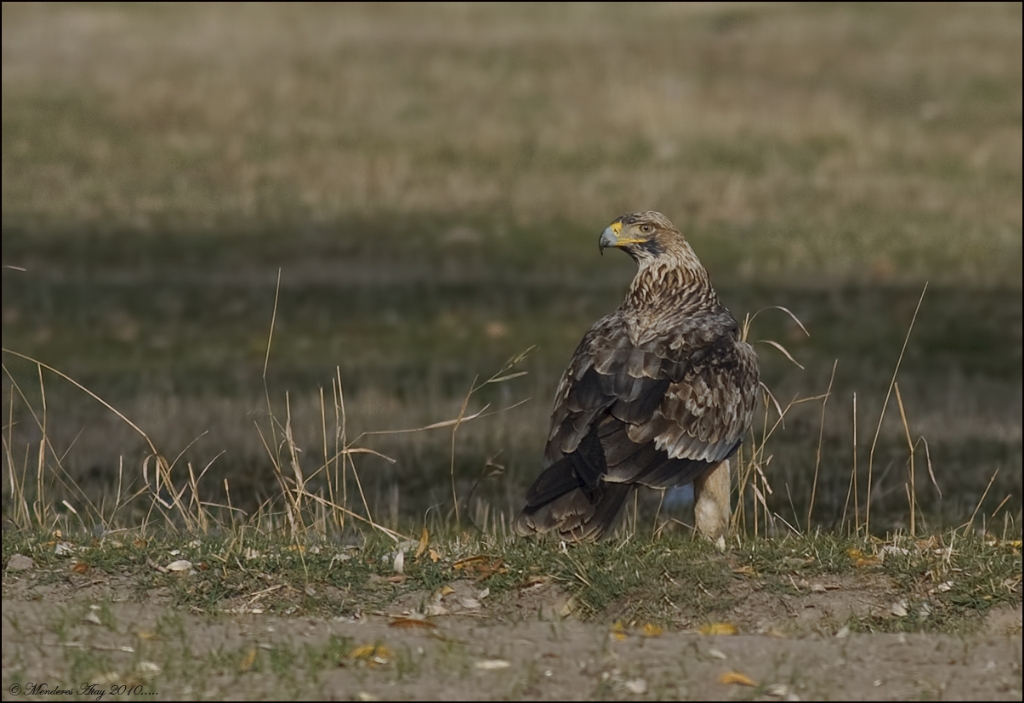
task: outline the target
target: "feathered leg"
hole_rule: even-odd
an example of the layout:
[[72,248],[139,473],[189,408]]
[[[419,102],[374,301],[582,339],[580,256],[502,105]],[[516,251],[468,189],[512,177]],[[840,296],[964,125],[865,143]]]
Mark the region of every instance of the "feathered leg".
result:
[[694,481],[695,503],[695,519],[697,531],[705,538],[714,543],[720,551],[725,551],[725,540],[731,515],[730,494],[731,488],[729,466],[729,460],[727,459],[707,471]]

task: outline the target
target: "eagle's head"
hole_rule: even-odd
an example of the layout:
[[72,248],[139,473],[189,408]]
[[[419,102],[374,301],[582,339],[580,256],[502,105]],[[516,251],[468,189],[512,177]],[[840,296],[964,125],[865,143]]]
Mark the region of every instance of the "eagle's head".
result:
[[645,260],[655,259],[668,252],[676,252],[686,244],[679,230],[661,213],[656,211],[645,211],[622,215],[612,222],[603,232],[599,241],[599,247],[602,252],[607,247],[621,248],[639,263]]

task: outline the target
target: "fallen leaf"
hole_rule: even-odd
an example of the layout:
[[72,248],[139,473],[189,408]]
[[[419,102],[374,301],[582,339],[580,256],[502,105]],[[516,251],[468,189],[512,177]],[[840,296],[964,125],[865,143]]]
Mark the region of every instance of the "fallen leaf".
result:
[[664,630],[660,627],[650,623],[648,623],[643,626],[642,632],[643,636],[648,637],[657,637],[663,634]]
[[440,560],[440,556],[436,550],[431,547],[428,552],[430,558],[433,563],[435,563]]
[[751,576],[755,576],[756,572],[750,565],[744,565],[746,566],[739,567],[732,570],[732,573],[737,574]]
[[387,582],[395,584],[404,582],[408,577],[404,574],[397,574],[386,578]]
[[452,565],[454,569],[463,571],[468,574],[473,573],[475,581],[481,581],[496,573],[507,573],[507,569],[503,565],[503,560],[499,558],[493,558],[481,555],[459,560]]
[[363,645],[354,649],[348,656],[352,659],[357,659],[365,661],[370,665],[384,665],[390,662],[392,655],[392,651],[383,645]]
[[489,557],[480,555],[458,560],[453,565],[454,570],[471,570],[477,568],[478,564],[486,563],[489,559]]
[[418,560],[423,553],[427,550],[428,546],[429,536],[427,528],[424,525],[417,549],[414,556]]
[[71,571],[78,574],[84,574],[88,572],[89,568],[88,564],[84,562],[77,561],[71,565]]
[[239,672],[246,672],[250,670],[255,662],[257,654],[256,648],[250,648],[239,664]]
[[852,548],[847,550],[847,554],[853,562],[853,566],[858,568],[863,567],[878,565],[880,562],[878,558],[866,554],[861,550],[857,548]]
[[723,673],[719,678],[719,682],[723,684],[729,684],[742,685],[752,687],[756,687],[757,685],[752,679],[741,673],[733,671]]
[[721,622],[717,623],[711,623],[700,628],[699,632],[703,635],[734,635],[738,633],[738,628],[733,624],[725,622]]
[[172,562],[165,567],[167,571],[176,572],[180,572],[187,571],[192,569],[192,563],[187,560],[177,560]]
[[623,641],[627,639],[628,635],[622,621],[616,621],[613,625],[610,633],[613,638],[618,641]]
[[404,574],[404,550],[399,549],[395,556],[393,562],[393,570],[398,574]]

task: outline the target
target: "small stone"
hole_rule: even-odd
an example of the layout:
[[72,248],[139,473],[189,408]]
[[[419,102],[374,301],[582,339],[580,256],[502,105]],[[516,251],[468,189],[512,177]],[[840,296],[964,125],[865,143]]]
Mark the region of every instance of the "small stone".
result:
[[511,663],[505,660],[497,659],[491,659],[489,660],[483,660],[475,662],[475,668],[482,670],[495,670],[507,668],[511,666]]
[[643,677],[624,681],[624,687],[630,692],[639,695],[646,693],[647,689],[647,684]]
[[9,560],[7,568],[8,571],[25,571],[35,569],[35,562],[29,557],[19,554],[13,554]]

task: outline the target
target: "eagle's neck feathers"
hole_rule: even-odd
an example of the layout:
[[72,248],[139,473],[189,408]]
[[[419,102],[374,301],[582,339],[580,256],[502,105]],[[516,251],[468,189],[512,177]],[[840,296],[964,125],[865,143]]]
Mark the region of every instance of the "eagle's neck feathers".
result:
[[657,256],[637,258],[638,270],[631,284],[621,307],[624,312],[629,312],[632,316],[665,318],[680,315],[691,315],[718,310],[720,303],[711,285],[708,274],[684,239],[673,239],[674,246],[663,251]]

